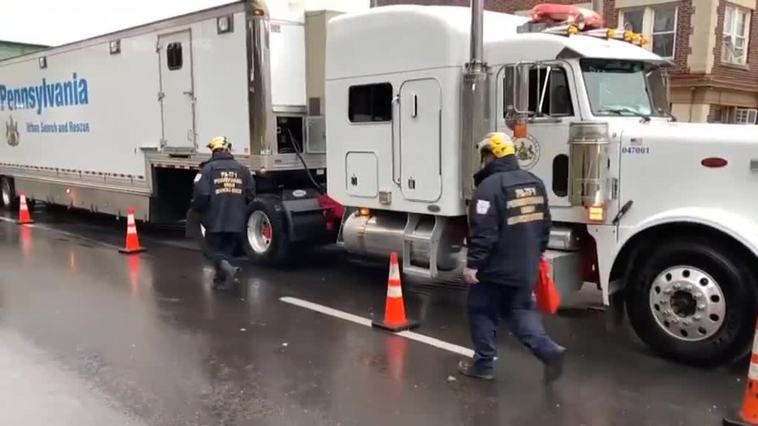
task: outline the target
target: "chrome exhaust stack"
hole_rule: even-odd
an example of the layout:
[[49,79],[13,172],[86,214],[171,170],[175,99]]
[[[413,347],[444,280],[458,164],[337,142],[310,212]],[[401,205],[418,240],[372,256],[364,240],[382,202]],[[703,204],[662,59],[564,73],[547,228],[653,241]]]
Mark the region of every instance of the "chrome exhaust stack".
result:
[[250,111],[250,155],[267,155],[271,153],[271,144],[276,138],[276,120],[273,114],[271,92],[270,27],[270,19],[269,10],[264,0],[248,0],[247,5],[247,35],[249,39],[248,66],[249,74],[249,84],[248,99]]
[[462,80],[461,93],[461,153],[463,198],[467,200],[472,198],[474,190],[473,175],[479,168],[480,160],[476,145],[491,130],[490,119],[489,67],[483,60],[483,34],[484,0],[471,0],[471,9],[470,60],[466,65]]

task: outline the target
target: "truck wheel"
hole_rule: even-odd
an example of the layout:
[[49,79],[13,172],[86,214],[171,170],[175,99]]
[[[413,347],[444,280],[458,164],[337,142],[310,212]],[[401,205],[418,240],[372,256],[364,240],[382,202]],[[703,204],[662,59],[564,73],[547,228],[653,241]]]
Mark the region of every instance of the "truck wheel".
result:
[[272,197],[260,197],[250,204],[248,217],[243,245],[247,254],[254,263],[274,265],[279,264],[286,260],[289,254],[290,246],[283,209],[276,199]]
[[713,365],[733,360],[747,353],[753,335],[756,310],[754,280],[742,258],[722,245],[704,239],[690,238],[666,243],[643,254],[645,258],[637,271],[630,271],[626,301],[630,323],[640,338],[658,353],[681,362],[704,365]]
[[4,207],[8,209],[15,207],[16,199],[14,184],[12,179],[8,177],[0,177],[0,207]]

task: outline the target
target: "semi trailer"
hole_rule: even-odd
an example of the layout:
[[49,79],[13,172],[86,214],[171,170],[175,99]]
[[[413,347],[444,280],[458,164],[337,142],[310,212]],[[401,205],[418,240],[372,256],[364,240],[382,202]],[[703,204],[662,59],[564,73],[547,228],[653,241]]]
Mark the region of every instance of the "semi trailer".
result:
[[325,138],[323,114],[323,57],[327,20],[338,12],[322,10],[307,11],[297,2],[271,2],[275,16],[263,1],[240,1],[0,61],[0,121],[4,124],[0,149],[0,204],[12,206],[20,192],[30,199],[122,217],[132,207],[138,220],[169,225],[188,225],[189,234],[202,238],[202,225],[189,211],[193,180],[201,163],[210,157],[205,145],[214,136],[225,135],[232,143],[232,153],[254,173],[259,195],[250,208],[250,222],[242,244],[252,259],[264,262],[282,262],[294,245],[334,241],[340,214],[324,194],[325,170]]

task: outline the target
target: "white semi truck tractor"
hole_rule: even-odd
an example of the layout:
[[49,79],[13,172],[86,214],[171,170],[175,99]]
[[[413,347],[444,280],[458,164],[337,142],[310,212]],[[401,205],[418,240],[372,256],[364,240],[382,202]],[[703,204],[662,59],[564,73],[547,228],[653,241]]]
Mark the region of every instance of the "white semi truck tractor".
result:
[[384,257],[394,250],[402,254],[404,273],[438,279],[461,268],[467,230],[467,205],[473,193],[473,175],[480,166],[475,144],[491,131],[513,134],[520,165],[545,180],[554,225],[547,254],[558,289],[565,296],[586,283],[596,283],[605,303],[623,299],[632,325],[640,337],[658,353],[683,362],[706,364],[724,363],[746,353],[754,332],[758,265],[758,198],[752,196],[758,184],[758,130],[751,126],[679,123],[670,115],[667,94],[666,61],[642,47],[643,37],[621,30],[584,28],[580,19],[572,25],[529,22],[529,18],[482,11],[482,0],[473,0],[471,10],[462,7],[392,6],[333,18],[328,29],[326,64],[326,113],[328,194],[348,208],[340,236],[347,252]]

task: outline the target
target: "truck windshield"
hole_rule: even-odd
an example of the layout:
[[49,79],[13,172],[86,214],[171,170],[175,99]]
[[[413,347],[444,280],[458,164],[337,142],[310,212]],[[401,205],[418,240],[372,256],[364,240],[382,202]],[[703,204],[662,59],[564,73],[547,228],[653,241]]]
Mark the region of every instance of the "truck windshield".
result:
[[593,114],[597,116],[608,116],[612,115],[648,117],[653,116],[670,116],[667,92],[665,74],[662,68],[656,65],[640,61],[599,59],[581,59],[581,66]]

